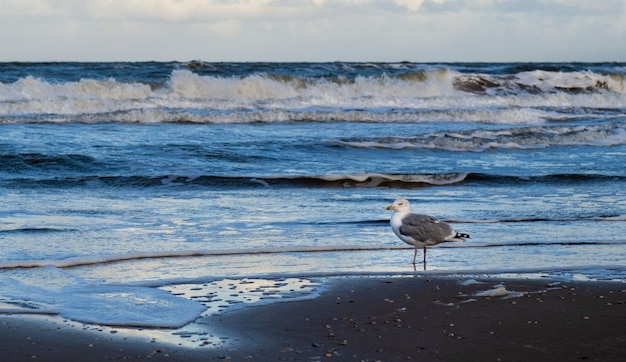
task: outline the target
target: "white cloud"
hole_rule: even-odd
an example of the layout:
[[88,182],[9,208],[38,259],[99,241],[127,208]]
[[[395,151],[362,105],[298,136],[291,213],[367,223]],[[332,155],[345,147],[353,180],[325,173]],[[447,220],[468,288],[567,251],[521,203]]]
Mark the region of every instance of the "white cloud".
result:
[[[425,1],[426,0],[395,0],[395,3],[400,6],[406,7],[408,10],[416,12],[419,11]],[[431,0],[429,1],[437,4],[443,4],[445,0]]]
[[61,6],[57,6],[53,1],[47,0],[28,0],[24,1],[14,0],[0,0],[0,18],[4,18],[25,17],[34,19],[49,18],[56,18],[65,16],[68,12]]
[[399,5],[399,6],[403,6],[412,11],[418,11],[422,5],[422,4],[424,0],[395,0],[395,3]]
[[619,45],[626,43],[626,0],[589,1],[585,0],[88,0],[0,0],[0,60],[145,60],[199,59],[210,60],[344,60],[483,61],[546,60],[625,60]]
[[184,0],[114,0],[104,1],[99,0],[89,2],[90,16],[115,19],[161,20],[168,21],[190,21],[222,19],[258,17],[266,14],[270,0],[240,0],[236,1]]

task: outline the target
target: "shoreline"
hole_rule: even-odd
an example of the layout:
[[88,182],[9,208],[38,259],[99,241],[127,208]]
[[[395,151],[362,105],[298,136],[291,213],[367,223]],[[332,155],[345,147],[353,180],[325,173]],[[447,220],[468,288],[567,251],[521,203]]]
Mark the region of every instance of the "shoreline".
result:
[[626,284],[606,282],[578,282],[551,280],[478,278],[458,278],[416,275],[399,277],[345,277],[324,279],[324,289],[317,298],[258,305],[200,318],[195,322],[226,341],[223,345],[190,347],[137,338],[102,330],[95,326],[79,328],[52,316],[0,315],[0,353],[5,361],[36,360],[40,361],[144,359],[177,361],[242,360],[324,360],[385,361],[390,360],[473,361],[572,360],[619,361],[626,355]]

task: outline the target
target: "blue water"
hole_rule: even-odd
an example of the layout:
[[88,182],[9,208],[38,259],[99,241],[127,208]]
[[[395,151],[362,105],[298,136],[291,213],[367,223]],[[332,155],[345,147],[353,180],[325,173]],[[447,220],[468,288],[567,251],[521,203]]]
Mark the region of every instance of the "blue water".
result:
[[[477,64],[349,63],[171,63],[2,63],[0,71],[0,311],[56,314],[77,322],[133,327],[182,327],[199,316],[216,312],[224,297],[214,290],[237,287],[245,297],[225,303],[239,306],[265,299],[302,298],[316,293],[318,276],[431,273],[521,273],[570,279],[623,281],[626,273],[626,63]],[[472,234],[471,240],[430,249],[427,270],[413,271],[412,252],[390,231],[386,206],[399,196],[410,199],[415,212],[430,214],[450,222],[459,231]]]

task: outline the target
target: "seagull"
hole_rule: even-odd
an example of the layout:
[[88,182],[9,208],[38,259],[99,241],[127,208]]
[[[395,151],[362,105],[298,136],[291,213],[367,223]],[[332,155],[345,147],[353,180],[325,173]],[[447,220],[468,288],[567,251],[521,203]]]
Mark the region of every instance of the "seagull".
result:
[[450,225],[431,216],[427,215],[411,213],[409,201],[403,198],[399,198],[385,208],[388,210],[395,210],[390,220],[390,224],[393,231],[397,237],[406,243],[415,246],[413,261],[415,267],[417,252],[419,247],[424,247],[424,268],[426,264],[426,247],[434,246],[443,242],[448,242],[465,241],[464,238],[470,238],[470,234],[460,233],[456,232]]

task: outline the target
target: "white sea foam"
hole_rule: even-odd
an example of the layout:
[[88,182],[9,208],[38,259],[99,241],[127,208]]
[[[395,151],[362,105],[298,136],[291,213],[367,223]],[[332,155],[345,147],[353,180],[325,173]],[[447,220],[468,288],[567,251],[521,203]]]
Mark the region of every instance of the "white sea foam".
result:
[[580,126],[555,126],[551,125],[523,127],[514,129],[498,130],[492,130],[480,129],[462,132],[439,132],[411,137],[393,137],[369,139],[348,139],[326,140],[327,143],[359,148],[404,149],[434,149],[457,152],[482,152],[492,149],[520,149],[524,150],[541,149],[556,146],[614,146],[626,143],[626,131],[623,124],[619,123],[608,125]]
[[[244,304],[255,304],[289,300],[297,300],[314,297],[320,290],[320,284],[304,279],[296,278],[254,279],[244,278],[239,280],[227,279],[204,283],[190,284],[171,284],[160,288],[136,285],[119,285],[88,283],[79,280],[60,282],[67,273],[56,268],[45,268],[30,273],[29,277],[24,276],[16,278],[0,278],[0,314],[52,314],[78,322],[112,326],[158,328],[178,328],[188,324],[204,314],[213,314],[232,309]],[[44,282],[38,283],[39,279],[33,273],[41,276],[45,279],[56,277],[56,282],[49,286]]]
[[[558,109],[583,107],[607,109],[626,108],[623,79],[590,73],[567,73],[533,72],[519,74],[515,84],[511,86],[512,81],[494,78],[488,81],[504,84],[493,88],[493,94],[460,90],[458,84],[469,81],[468,76],[442,68],[394,77],[385,75],[368,77],[358,76],[353,79],[312,79],[293,77],[278,77],[262,74],[239,77],[202,76],[187,70],[175,70],[168,82],[156,87],[147,84],[122,82],[112,79],[101,80],[87,79],[73,82],[55,83],[29,76],[12,83],[0,83],[0,116],[3,122],[45,121],[50,122],[96,122],[107,121],[148,123],[161,122],[235,123],[292,121],[423,122],[444,121],[505,124],[537,124],[552,119],[577,116],[568,111],[565,116]],[[538,94],[526,92],[518,83],[541,90]],[[562,91],[573,88],[584,90],[580,92]]]
[[[175,296],[168,292],[159,289],[136,286],[100,285],[77,283],[70,284],[60,287],[50,287],[27,284],[11,278],[1,278],[0,286],[1,301],[6,304],[20,307],[29,313],[46,314],[56,314],[75,321],[98,324],[161,328],[174,328],[182,326],[197,318],[206,309],[202,304],[183,298]],[[6,310],[0,309],[0,312],[14,313],[18,311],[14,308],[7,308]]]
[[151,288],[116,286],[95,286],[91,285],[87,287],[79,286],[68,288],[63,291],[63,300],[59,307],[59,315],[77,321],[96,324],[161,328],[174,328],[183,326],[196,319],[205,310],[205,306],[200,303],[176,296],[162,290]]
[[517,81],[527,86],[530,86],[549,92],[555,89],[578,89],[582,90],[591,89],[608,89],[623,94],[626,90],[624,81],[624,77],[602,75],[594,73],[590,71],[566,72],[556,72],[540,70],[518,73],[516,76]]
[[459,284],[463,286],[478,285],[483,283],[478,281],[475,279],[466,279],[468,280],[463,280],[459,281]]
[[[499,298],[505,299],[518,298],[533,293],[539,293],[545,290],[530,292],[522,292],[507,290],[505,286],[500,284],[495,286],[492,288],[487,290],[475,292],[473,295],[477,297],[492,298],[501,297]],[[473,299],[465,301],[467,302],[472,301],[476,301]]]
[[486,290],[477,292],[473,295],[483,297],[502,297],[506,296],[510,293],[503,285],[500,285],[496,286],[491,289]]
[[344,174],[320,176],[320,179],[328,181],[346,181],[350,180],[365,184],[370,187],[375,187],[381,184],[398,181],[405,183],[421,183],[435,185],[447,185],[461,182],[467,177],[468,173],[438,174],[434,174],[430,175],[426,174],[397,174],[364,173],[360,174]]

